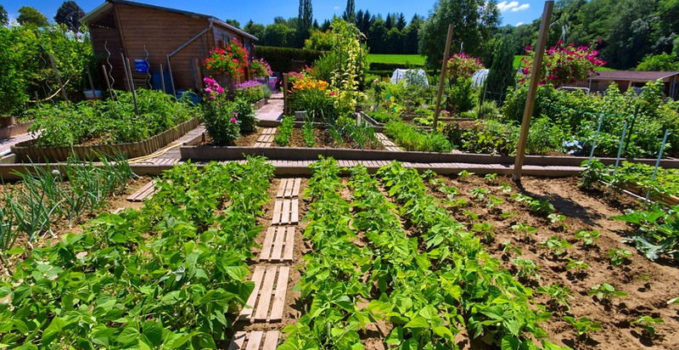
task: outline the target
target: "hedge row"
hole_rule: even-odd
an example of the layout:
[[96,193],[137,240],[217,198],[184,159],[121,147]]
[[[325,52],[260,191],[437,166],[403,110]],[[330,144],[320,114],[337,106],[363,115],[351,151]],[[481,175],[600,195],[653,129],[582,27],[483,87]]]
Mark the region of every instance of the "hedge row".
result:
[[392,71],[396,69],[417,68],[424,68],[424,66],[410,63],[389,63],[373,62],[369,64],[369,69],[373,71],[379,71],[390,70]]
[[283,72],[298,71],[302,69],[306,66],[311,66],[324,52],[320,51],[292,48],[265,46],[255,46],[254,55],[257,58],[264,58],[269,64],[274,72]]

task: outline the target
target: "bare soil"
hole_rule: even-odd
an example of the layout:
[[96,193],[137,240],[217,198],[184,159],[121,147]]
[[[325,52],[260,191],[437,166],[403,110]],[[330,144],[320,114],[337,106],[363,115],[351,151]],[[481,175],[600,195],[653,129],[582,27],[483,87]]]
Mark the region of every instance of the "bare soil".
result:
[[[524,284],[534,289],[536,302],[545,306],[552,314],[551,320],[542,324],[552,342],[578,349],[679,349],[679,307],[667,305],[667,301],[679,295],[679,271],[677,267],[651,262],[631,247],[622,243],[622,238],[632,229],[624,223],[609,218],[623,214],[624,209],[636,205],[629,198],[621,197],[604,198],[600,194],[583,192],[577,186],[577,178],[554,179],[526,178],[522,181],[527,195],[550,201],[556,209],[556,213],[567,216],[565,222],[553,224],[546,218],[535,216],[522,204],[510,199],[511,194],[519,191],[513,184],[511,193],[502,193],[499,183],[512,183],[506,178],[498,178],[498,183],[491,185],[482,178],[476,176],[465,179],[443,178],[447,185],[457,187],[461,193],[454,198],[467,198],[469,206],[459,208],[449,207],[451,214],[471,230],[473,224],[487,222],[493,226],[494,236],[487,242],[491,254],[501,260],[508,270],[516,271],[511,260],[519,256],[518,252],[503,251],[505,241],[519,249],[522,258],[531,260],[539,266],[539,279],[521,279]],[[538,287],[557,283],[569,288],[571,292],[570,309],[552,304],[550,297],[537,292]],[[579,337],[571,325],[563,320],[564,315],[580,318],[586,317],[601,324],[602,330],[591,333],[591,337]],[[593,286],[606,282],[629,295],[602,301],[587,294]],[[538,246],[553,235],[572,243],[564,256],[554,256],[548,249]],[[657,336],[653,338],[644,333],[641,327],[631,324],[641,316],[649,316],[662,319],[664,323],[656,325]],[[470,192],[475,187],[491,189],[492,194],[503,199],[504,203],[494,208],[487,208],[488,199],[475,199]],[[610,249],[626,249],[634,253],[627,264],[613,267],[606,255]],[[574,235],[580,230],[598,230],[602,236],[592,247],[586,247]],[[590,267],[583,273],[574,273],[566,269],[569,259],[585,261]],[[537,234],[516,233],[511,227],[519,222],[538,228]],[[432,193],[443,201],[446,196],[432,187]],[[502,218],[501,213],[513,213],[512,217]]]

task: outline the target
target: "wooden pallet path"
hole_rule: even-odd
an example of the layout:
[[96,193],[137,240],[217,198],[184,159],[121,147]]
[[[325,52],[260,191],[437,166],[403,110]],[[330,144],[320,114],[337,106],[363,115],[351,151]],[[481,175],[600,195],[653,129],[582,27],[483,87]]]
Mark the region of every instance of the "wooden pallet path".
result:
[[286,266],[265,266],[259,265],[255,267],[252,279],[255,285],[254,289],[247,301],[245,307],[240,311],[239,319],[254,322],[281,322],[285,306],[285,296],[286,296],[290,267]]
[[302,178],[283,178],[281,181],[281,185],[279,186],[278,191],[276,197],[279,198],[287,198],[298,197],[300,189],[301,183]]
[[228,348],[230,350],[274,350],[277,348],[280,336],[280,331],[258,331],[242,332],[242,331],[235,334]]
[[259,260],[265,262],[293,262],[295,227],[291,226],[273,226],[268,228],[265,237],[259,257]]
[[382,133],[376,133],[377,138],[385,148],[386,150],[391,151],[401,151],[403,150],[399,147],[384,134]]
[[138,190],[131,195],[127,197],[127,201],[134,202],[141,202],[152,196],[157,190],[155,187],[155,180],[148,183],[143,186]]
[[271,147],[273,144],[276,131],[276,128],[265,128],[261,131],[260,135],[254,145],[254,147]]
[[273,216],[272,221],[272,225],[276,225],[297,224],[299,221],[299,199],[276,199],[274,205]]

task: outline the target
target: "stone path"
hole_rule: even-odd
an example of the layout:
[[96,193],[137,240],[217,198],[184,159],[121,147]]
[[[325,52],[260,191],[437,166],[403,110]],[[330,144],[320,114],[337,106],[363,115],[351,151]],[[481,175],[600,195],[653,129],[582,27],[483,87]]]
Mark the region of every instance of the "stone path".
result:
[[0,156],[3,156],[11,152],[11,147],[18,143],[34,139],[33,135],[29,133],[25,133],[27,134],[22,134],[10,137],[11,138],[0,139]]
[[274,98],[272,97],[268,102],[268,103],[258,110],[256,114],[256,119],[260,120],[271,121],[276,121],[280,120],[281,116],[282,116],[283,112],[284,103],[282,99]]

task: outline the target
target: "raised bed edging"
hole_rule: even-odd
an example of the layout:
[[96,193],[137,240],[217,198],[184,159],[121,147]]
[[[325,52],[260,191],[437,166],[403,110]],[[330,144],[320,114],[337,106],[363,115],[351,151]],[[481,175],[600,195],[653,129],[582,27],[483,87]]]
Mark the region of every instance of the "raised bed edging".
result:
[[95,159],[102,156],[111,157],[121,154],[127,158],[134,158],[150,154],[179,138],[198,126],[201,122],[199,118],[194,118],[173,127],[161,133],[141,141],[129,143],[110,145],[72,146],[50,147],[37,147],[33,146],[35,140],[22,142],[12,147],[12,152],[16,154],[18,162],[35,161],[44,161],[53,162],[64,161],[74,154],[80,159],[84,160]]
[[[183,160],[203,161],[218,160],[232,160],[243,159],[245,155],[255,155],[264,156],[273,160],[314,160],[321,156],[345,160],[395,160],[405,162],[436,163],[502,164],[514,164],[514,157],[482,154],[421,152],[406,151],[362,150],[339,148],[312,148],[290,147],[276,147],[262,148],[256,147],[184,146],[179,149]],[[551,166],[566,166],[579,167],[588,157],[558,156],[525,156],[524,165]],[[679,168],[679,160],[663,160],[660,165],[667,168]],[[655,159],[634,159],[633,162],[655,165]],[[603,164],[614,164],[616,158],[598,158]]]
[[257,101],[258,102],[253,103],[253,107],[256,111],[257,110],[261,108],[268,103],[268,98],[264,98]]
[[7,126],[0,129],[0,139],[5,138],[9,138],[18,135],[24,134],[28,132],[28,128],[33,124],[33,121],[27,121],[29,122],[20,123]]

